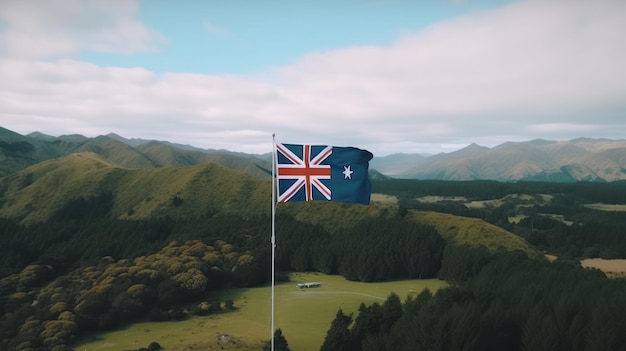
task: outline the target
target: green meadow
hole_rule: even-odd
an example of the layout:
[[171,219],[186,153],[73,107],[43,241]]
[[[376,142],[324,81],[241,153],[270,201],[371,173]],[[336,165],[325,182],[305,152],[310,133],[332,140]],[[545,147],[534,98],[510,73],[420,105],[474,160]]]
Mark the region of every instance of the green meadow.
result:
[[587,204],[585,205],[586,207],[598,210],[607,211],[626,211],[626,205],[622,204],[610,204],[598,203],[594,203],[592,204]]
[[[238,310],[206,316],[194,316],[181,321],[169,322],[145,322],[132,324],[123,329],[90,335],[73,347],[77,351],[112,350],[136,350],[156,341],[166,350],[184,350],[201,349],[205,350],[238,349],[260,350],[265,341],[270,338],[271,304],[271,286],[233,289],[221,291],[218,296],[221,301],[232,299]],[[370,304],[375,302],[382,303],[394,291],[402,300],[411,295],[417,294],[426,288],[434,291],[448,284],[444,281],[434,279],[428,280],[409,280],[374,283],[368,283],[348,281],[342,277],[317,273],[293,273],[289,275],[292,282],[276,284],[275,289],[275,327],[281,328],[292,350],[297,351],[319,350],[330,324],[340,307],[346,314],[357,312],[360,303]],[[322,287],[303,289],[296,288],[296,283],[320,282]]]

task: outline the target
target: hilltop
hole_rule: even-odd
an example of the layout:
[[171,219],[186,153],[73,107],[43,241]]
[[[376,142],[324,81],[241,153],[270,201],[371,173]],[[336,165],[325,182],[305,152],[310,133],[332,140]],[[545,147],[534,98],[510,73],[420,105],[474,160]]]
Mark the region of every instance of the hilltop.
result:
[[[199,313],[199,298],[208,306],[216,305],[214,290],[232,286],[251,286],[267,283],[270,264],[271,183],[263,156],[211,153],[154,141],[123,142],[113,135],[91,139],[76,135],[57,138],[38,135],[26,137],[4,131],[3,157],[20,166],[0,178],[0,233],[4,241],[0,249],[0,303],[4,313],[0,317],[0,346],[41,348],[68,345],[80,332],[118,327],[121,321],[181,319],[189,312]],[[541,250],[565,257],[562,262],[580,257],[620,257],[626,255],[626,242],[623,238],[623,214],[598,210],[602,204],[623,204],[626,182],[590,183],[497,182],[493,181],[460,182],[395,179],[373,170],[372,184],[376,200],[370,205],[316,202],[278,204],[277,209],[277,245],[276,266],[278,271],[311,271],[342,275],[349,280],[367,282],[413,278],[442,278],[456,286],[436,296],[456,293],[463,282],[476,276],[490,261],[498,268],[500,260],[514,259],[516,264],[547,264]],[[472,145],[470,157],[486,150]]]
[[[626,140],[580,138],[567,141],[558,141],[538,139],[521,142],[507,142],[491,148],[473,144],[457,151],[433,155],[425,154],[394,154],[382,157],[374,157],[369,165],[373,176],[381,178],[387,177],[408,179],[525,181],[572,182],[580,181],[603,182],[626,180]],[[34,132],[24,136],[0,127],[0,177],[10,174],[39,162],[79,152],[92,152],[117,165],[128,168],[155,168],[171,166],[188,166],[209,162],[215,162],[232,169],[244,172],[261,179],[267,179],[271,173],[271,152],[262,155],[248,154],[226,150],[202,149],[193,146],[154,140],[127,138],[111,133],[93,138],[77,135],[64,135],[57,137]]]
[[269,181],[261,181],[254,177],[210,162],[189,166],[171,166],[156,168],[127,168],[119,166],[93,152],[79,152],[60,158],[43,161],[0,180],[0,218],[16,219],[23,223],[42,222],[49,220],[76,204],[88,207],[90,201],[100,202],[98,206],[105,206],[107,218],[133,220],[164,217],[199,217],[213,212],[236,213],[241,215],[268,214],[271,190]]
[[[582,181],[601,182],[626,180],[626,140],[616,140],[580,138],[568,141],[552,141],[539,139],[523,142],[509,142],[490,148],[472,144],[458,151],[417,158],[401,167],[382,167],[378,170],[384,174],[388,171],[392,171],[394,177],[402,178],[449,180],[479,180],[571,182]],[[378,164],[373,161],[373,168]]]
[[112,134],[90,138],[80,135],[64,135],[56,137],[35,132],[25,136],[0,127],[0,178],[41,162],[70,155],[76,153],[90,152],[98,155],[111,163],[124,168],[157,168],[171,166],[189,166],[211,162],[220,164],[228,168],[244,172],[261,179],[268,179],[271,172],[271,157],[244,154],[220,150],[205,150],[184,145],[174,144],[164,141],[133,139],[128,139]]

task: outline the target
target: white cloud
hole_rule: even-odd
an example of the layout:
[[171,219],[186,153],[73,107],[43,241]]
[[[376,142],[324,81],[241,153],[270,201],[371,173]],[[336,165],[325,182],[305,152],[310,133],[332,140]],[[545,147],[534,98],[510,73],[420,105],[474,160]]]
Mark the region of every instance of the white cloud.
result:
[[45,1],[29,0],[9,0],[0,2],[0,23],[4,22],[5,30],[0,33],[0,55],[5,57],[33,59],[70,56],[85,50],[98,52],[124,54],[156,50],[159,44],[165,43],[165,38],[155,31],[148,29],[138,18],[139,10],[138,3],[133,0],[49,0]]
[[583,133],[603,128],[603,125],[593,124],[585,124],[563,123],[545,123],[541,124],[533,124],[526,127],[531,131],[537,133],[547,133],[553,135],[561,133]]
[[500,110],[546,108],[568,106],[574,107],[605,103],[625,98],[626,89],[626,70],[622,63],[626,55],[626,23],[617,14],[626,10],[626,3],[615,1],[604,2],[604,6],[594,3],[579,1],[528,1],[486,14],[459,19],[440,24],[422,32],[403,37],[389,48],[373,47],[359,47],[306,56],[294,67],[289,67],[290,81],[297,80],[305,94],[337,103],[337,96],[344,97],[342,106],[351,106],[355,114],[362,115],[363,108],[376,115],[381,113],[430,114],[469,114],[488,113]]
[[[261,153],[270,150],[272,133],[285,142],[329,143],[365,147],[379,155],[402,151],[435,152],[428,144],[449,152],[445,145],[488,144],[553,136],[568,138],[583,136],[624,137],[616,133],[626,130],[623,114],[606,111],[624,111],[626,103],[626,22],[619,17],[626,12],[626,1],[547,1],[529,0],[488,12],[446,21],[419,32],[405,35],[389,46],[362,46],[305,55],[293,65],[278,67],[250,76],[165,73],[161,75],[139,68],[109,68],[72,60],[46,62],[0,59],[0,118],[6,127],[21,126],[20,132],[63,130],[92,136],[114,132],[129,137],[156,138],[195,145]],[[0,7],[3,18],[10,17],[9,28],[0,39],[4,44],[22,28],[35,33],[60,27],[62,40],[39,53],[27,48],[12,48],[10,57],[46,57],[85,49],[118,51],[147,49],[158,38],[135,19],[137,12],[134,3],[123,2],[124,6],[110,10],[107,23],[81,23],[77,14],[41,15],[42,24],[28,25],[22,10],[9,6]],[[69,29],[84,26],[88,34],[76,37],[67,34]],[[73,24],[59,24],[63,15],[75,20]],[[88,13],[100,3],[90,3]],[[136,28],[127,33],[122,28]]]

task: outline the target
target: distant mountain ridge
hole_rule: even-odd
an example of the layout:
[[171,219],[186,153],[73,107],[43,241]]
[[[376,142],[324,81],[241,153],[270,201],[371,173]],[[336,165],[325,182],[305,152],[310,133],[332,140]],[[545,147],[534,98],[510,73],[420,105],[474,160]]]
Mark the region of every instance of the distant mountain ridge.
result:
[[[626,140],[579,138],[567,141],[557,141],[538,139],[522,142],[507,142],[491,148],[474,144],[453,152],[433,155],[413,154],[396,154],[373,158],[370,164],[371,176],[381,180],[387,177],[417,179],[454,180],[538,181],[567,182],[585,181],[598,182],[626,180]],[[225,150],[201,149],[193,146],[154,140],[126,138],[113,133],[93,138],[77,135],[63,135],[56,138],[36,131],[25,136],[0,127],[0,177],[10,174],[43,161],[80,152],[92,152],[119,166],[129,168],[155,168],[173,166],[188,166],[211,162],[264,179],[269,179],[271,172],[271,153],[255,155]]]
[[155,168],[173,166],[189,166],[211,162],[264,179],[269,179],[271,172],[271,158],[222,150],[206,150],[186,145],[174,144],[164,141],[137,139],[127,139],[112,133],[107,135],[90,138],[80,135],[64,135],[56,137],[38,132],[34,132],[24,136],[4,128],[0,127],[0,178],[44,161],[67,156],[76,153],[91,152],[118,166],[132,169]]
[[[406,167],[395,176],[401,178],[452,180],[476,180],[483,179],[503,181],[545,181],[566,182],[585,181],[598,182],[626,180],[626,140],[616,140],[580,138],[568,141],[553,141],[538,139],[525,142],[509,142],[490,148],[473,144],[454,152],[436,155],[426,158]],[[378,170],[385,174],[384,169]]]

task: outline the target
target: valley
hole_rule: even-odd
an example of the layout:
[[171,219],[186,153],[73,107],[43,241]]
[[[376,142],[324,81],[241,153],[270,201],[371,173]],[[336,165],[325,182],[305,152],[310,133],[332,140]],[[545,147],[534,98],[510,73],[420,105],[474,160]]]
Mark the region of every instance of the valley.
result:
[[[270,287],[263,287],[228,289],[222,291],[216,296],[220,301],[233,300],[237,310],[206,316],[195,316],[185,320],[172,322],[149,322],[139,323],[113,332],[99,333],[85,337],[96,341],[79,342],[74,346],[76,350],[99,350],[136,349],[155,341],[168,350],[185,350],[191,347],[205,349],[260,349],[269,336],[268,322],[270,318],[270,310],[267,302],[270,298]],[[406,296],[419,294],[424,288],[434,291],[446,286],[446,282],[439,280],[413,280],[372,283],[350,282],[339,276],[316,273],[289,273],[290,281],[276,284],[276,324],[288,339],[290,347],[294,350],[311,351],[319,349],[332,319],[339,307],[346,313],[357,312],[360,304],[382,303],[393,291],[405,300]],[[296,288],[297,282],[322,281],[321,287],[304,290]],[[217,337],[221,335],[228,335],[228,341],[221,343]]]
[[[625,226],[626,186],[625,181],[525,181],[413,179],[391,178],[372,169],[372,203],[368,205],[316,202],[278,204],[276,217],[277,239],[276,264],[283,308],[280,326],[293,350],[377,350],[391,344],[394,350],[447,350],[465,344],[469,350],[558,348],[572,350],[606,349],[626,343],[624,336],[614,331],[626,329],[626,320],[616,312],[626,298],[620,263],[626,256]],[[95,138],[23,136],[1,130],[3,161],[0,194],[0,349],[70,351],[74,346],[98,349],[124,344],[123,349],[136,350],[158,340],[169,348],[212,347],[261,349],[267,337],[267,285],[270,279],[271,184],[267,157],[183,148],[163,142],[127,140],[113,136]],[[598,152],[620,149],[591,140],[576,140]],[[322,281],[322,289],[296,291],[295,282]],[[545,143],[513,144],[500,149],[522,146],[529,149],[554,144]],[[395,169],[410,157],[400,157],[393,165]],[[487,151],[472,145],[476,155]],[[606,329],[608,320],[616,327]]]

